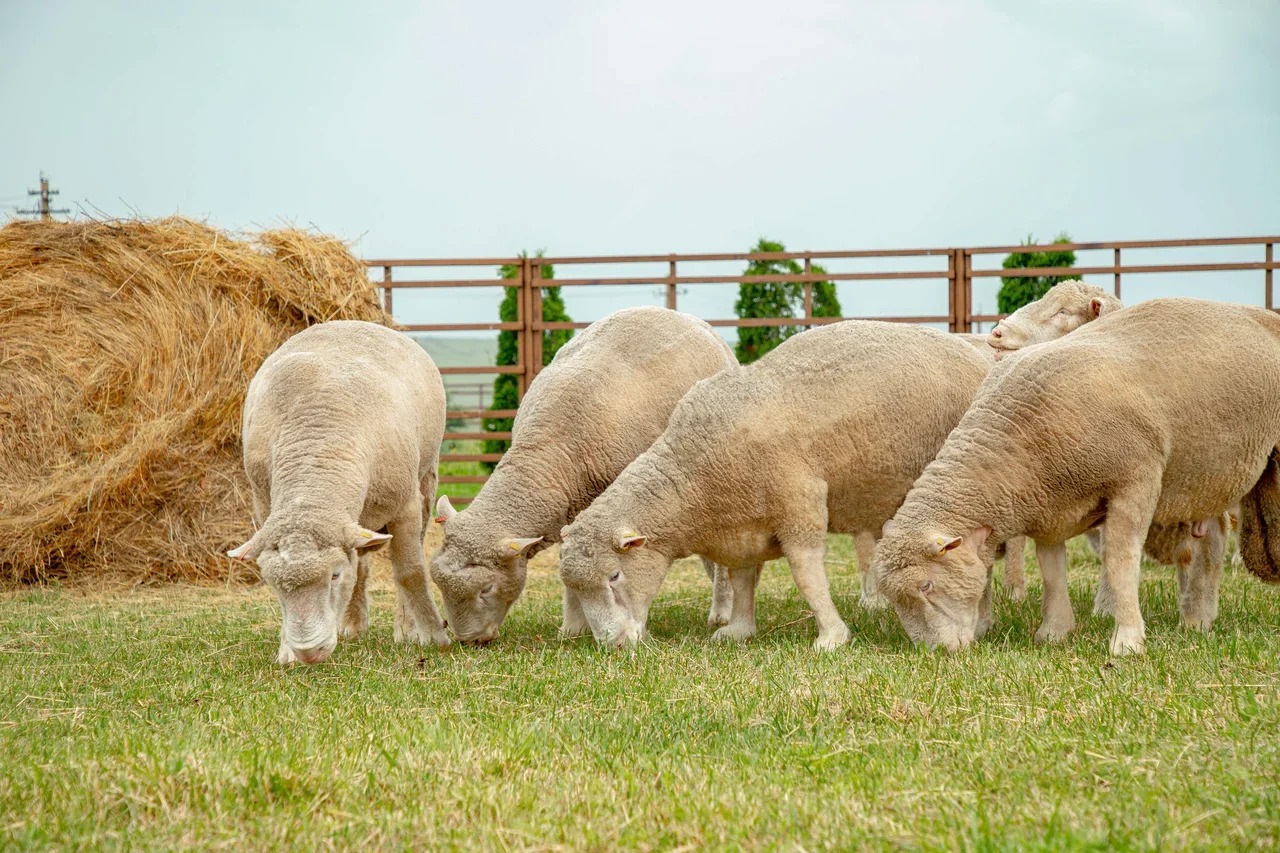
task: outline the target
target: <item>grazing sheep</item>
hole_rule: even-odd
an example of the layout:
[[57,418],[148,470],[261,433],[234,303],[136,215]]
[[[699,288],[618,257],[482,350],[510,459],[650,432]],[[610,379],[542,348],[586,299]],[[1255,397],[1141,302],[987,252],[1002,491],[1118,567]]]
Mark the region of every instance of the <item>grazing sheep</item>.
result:
[[[994,363],[1011,352],[1061,337],[1104,314],[1120,309],[1122,305],[1119,299],[1101,288],[1078,280],[1067,280],[1053,287],[1041,298],[1022,307],[998,323],[990,335],[958,333],[957,337],[973,346]],[[1020,602],[1026,598],[1026,581],[1024,565],[1025,537],[1017,536],[1004,543],[1004,585],[1011,600]],[[869,570],[870,561],[864,561],[860,549],[859,558],[863,581],[862,603],[871,610],[887,606],[887,601],[876,589],[875,574]]]
[[263,577],[279,597],[283,613],[279,663],[315,663],[330,656],[340,636],[353,639],[367,628],[368,553],[389,543],[399,601],[396,640],[447,645],[448,636],[429,591],[422,545],[423,529],[436,484],[436,470],[445,417],[445,394],[437,368],[420,346],[392,329],[364,321],[333,321],[313,326],[291,337],[265,360],[248,387],[243,416],[244,467],[251,486],[256,534],[228,556],[257,562]]
[[1250,525],[1250,519],[1280,513],[1279,491],[1264,474],[1280,440],[1280,317],[1259,308],[1183,298],[1151,300],[1101,319],[1063,339],[1032,348],[998,365],[938,454],[917,481],[877,547],[874,570],[912,640],[953,649],[965,646],[990,626],[989,569],[998,543],[1021,533],[1037,540],[1045,587],[1044,618],[1037,638],[1054,639],[1072,630],[1074,619],[1066,592],[1065,540],[1101,523],[1106,541],[1103,570],[1112,593],[1115,629],[1109,645],[1113,654],[1142,653],[1146,635],[1138,600],[1139,557],[1151,523],[1173,525],[1189,519],[1206,520],[1206,533],[1230,506],[1249,496],[1242,506],[1242,553],[1251,572],[1266,574],[1264,553],[1280,546],[1266,524]]
[[[1177,523],[1172,531],[1157,523],[1152,526],[1145,552],[1155,561],[1178,567],[1180,612],[1189,626],[1208,630],[1217,614],[1218,581],[1223,567],[1220,555],[1225,543],[1216,538],[1221,525],[1203,521],[1195,524]],[[997,360],[1015,351],[1057,339],[1099,316],[1123,308],[1119,299],[1097,287],[1078,280],[1060,282],[1043,297],[1021,308],[998,323],[986,340]],[[1015,573],[1006,557],[1005,582],[1013,600],[1024,600],[1026,581],[1019,562]],[[1095,615],[1110,615],[1111,596],[1105,575],[1101,574],[1094,609]],[[1095,529],[1087,532],[1089,542],[1100,556],[1101,531]],[[1023,550],[1025,537],[1015,537],[1006,546],[1006,553]],[[1193,529],[1209,531],[1193,536]]]
[[[442,593],[450,628],[460,641],[483,643],[494,639],[508,610],[525,586],[527,558],[558,539],[560,531],[660,435],[679,399],[698,381],[738,366],[731,349],[703,320],[664,308],[642,307],[622,310],[594,323],[564,346],[528,388],[514,423],[512,445],[470,507],[459,514],[443,496],[437,507],[444,524],[444,544],[432,561],[432,576]],[[587,630],[577,598],[565,589],[563,635],[576,636]],[[727,620],[726,582],[707,564],[714,586],[710,623],[721,624]]]
[[[733,590],[733,615],[715,638],[745,639],[755,635],[754,591],[763,561],[786,555],[798,587],[813,610],[820,630],[815,646],[826,650],[844,643],[850,634],[830,598],[824,564],[827,531],[857,534],[877,529],[890,517],[964,411],[989,368],[988,359],[952,336],[928,328],[871,321],[843,321],[796,335],[753,364],[700,382],[678,403],[665,432],[562,532],[560,577],[575,594],[596,639],[612,646],[636,642],[642,635],[648,609],[673,560],[691,553],[705,554],[728,569]],[[868,537],[859,536],[860,551],[869,545]]]

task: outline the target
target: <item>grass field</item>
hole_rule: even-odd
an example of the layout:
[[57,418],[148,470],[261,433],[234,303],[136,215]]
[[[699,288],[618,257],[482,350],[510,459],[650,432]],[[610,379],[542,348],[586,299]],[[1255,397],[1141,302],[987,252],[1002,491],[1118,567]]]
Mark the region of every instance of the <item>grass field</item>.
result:
[[68,589],[35,589],[7,594],[0,620],[0,847],[301,847],[456,849],[1178,848],[1275,847],[1280,836],[1280,595],[1239,572],[1228,573],[1217,630],[1201,636],[1178,627],[1170,571],[1148,567],[1142,587],[1150,637],[1145,658],[1110,660],[1104,650],[1110,623],[1086,616],[1097,568],[1083,550],[1072,550],[1072,593],[1082,624],[1073,642],[1047,650],[1031,646],[1040,596],[1035,575],[1027,603],[1000,602],[994,633],[968,653],[950,657],[912,649],[893,616],[859,610],[847,539],[837,537],[831,559],[836,599],[855,631],[851,646],[823,657],[809,649],[815,629],[782,563],[767,570],[760,596],[761,637],[743,647],[710,646],[704,623],[709,588],[696,563],[680,563],[652,615],[653,639],[632,655],[556,639],[560,588],[548,566],[538,567],[497,642],[484,649],[420,650],[391,643],[391,589],[381,582],[375,591],[372,633],[317,667],[283,669],[272,663],[280,624],[273,598],[265,589],[146,589],[111,595]]
[[[439,471],[441,476],[451,475],[456,476],[483,476],[489,473],[483,464],[478,462],[442,462]],[[451,498],[474,498],[484,485],[477,483],[442,483],[437,486],[437,495],[446,495]],[[478,440],[448,440],[442,444],[441,454],[479,454],[484,452],[483,442]],[[475,422],[467,428],[479,429],[479,422]]]

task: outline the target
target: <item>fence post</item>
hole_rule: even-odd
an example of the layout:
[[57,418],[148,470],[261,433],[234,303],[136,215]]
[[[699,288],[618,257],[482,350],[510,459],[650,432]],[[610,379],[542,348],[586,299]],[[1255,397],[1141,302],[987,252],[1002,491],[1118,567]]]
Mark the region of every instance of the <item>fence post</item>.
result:
[[383,291],[384,309],[388,316],[392,316],[392,268],[389,264],[383,267],[384,274],[383,279]]
[[804,272],[806,279],[803,284],[804,304],[805,330],[810,329],[814,326],[811,321],[813,317],[813,280],[808,277],[812,275],[812,259],[807,254],[804,259]]
[[543,355],[543,344],[542,287],[543,283],[542,274],[542,264],[540,259],[536,259],[531,268],[532,274],[530,285],[531,315],[530,332],[530,361],[528,374],[530,383],[542,369]]
[[519,400],[522,400],[531,379],[530,370],[530,359],[532,311],[529,294],[532,275],[530,260],[527,256],[521,259],[518,296],[517,303],[518,313],[517,320],[522,326],[517,332],[518,338],[517,344],[519,370],[518,377]]
[[1121,248],[1114,248],[1114,294],[1118,300],[1121,296]]
[[666,284],[666,307],[671,310],[675,310],[677,306],[677,263],[674,258],[669,261],[669,272]]
[[[1267,310],[1273,310],[1273,270],[1269,265],[1265,272],[1265,302]],[[1273,258],[1274,244],[1268,243],[1265,248],[1265,260],[1268,265],[1272,264]]]
[[959,331],[958,299],[957,295],[958,283],[958,267],[957,260],[958,250],[952,249],[947,253],[948,263],[947,275],[948,285],[948,301],[949,331],[954,334]]

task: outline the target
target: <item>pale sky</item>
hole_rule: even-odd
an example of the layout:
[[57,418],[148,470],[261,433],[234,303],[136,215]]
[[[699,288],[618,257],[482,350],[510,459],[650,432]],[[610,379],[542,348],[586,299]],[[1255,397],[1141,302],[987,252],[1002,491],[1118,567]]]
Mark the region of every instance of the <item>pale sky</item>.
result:
[[[1012,243],[1031,233],[1047,238],[1064,228],[1080,241],[1280,234],[1280,3],[1275,0],[1007,0],[644,2],[137,2],[0,0],[0,116],[0,211],[25,205],[42,169],[61,190],[58,204],[103,215],[190,215],[231,229],[297,223],[350,239],[363,257],[504,256],[541,247],[554,254],[742,251],[764,234],[795,249],[848,249]],[[935,311],[946,286],[840,286],[846,314]],[[1185,291],[1249,301],[1261,299],[1261,273],[1125,284],[1130,298]],[[491,319],[498,291],[402,302],[418,322]],[[592,320],[622,303],[657,300],[653,287],[566,293],[574,318]],[[700,288],[680,303],[704,317],[731,317],[733,287]]]

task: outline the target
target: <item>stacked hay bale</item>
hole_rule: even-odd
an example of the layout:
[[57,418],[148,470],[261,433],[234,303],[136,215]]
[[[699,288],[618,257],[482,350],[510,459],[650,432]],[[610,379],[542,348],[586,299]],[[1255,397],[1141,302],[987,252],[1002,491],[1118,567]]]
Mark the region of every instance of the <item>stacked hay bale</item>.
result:
[[228,560],[221,553],[250,535],[248,487],[240,467],[240,415],[247,383],[263,359],[293,333],[315,322],[343,318],[389,323],[363,267],[339,241],[289,229],[239,237],[184,218],[151,221],[11,222],[0,229],[0,582],[13,584],[51,578],[210,581],[242,580],[253,567]]

